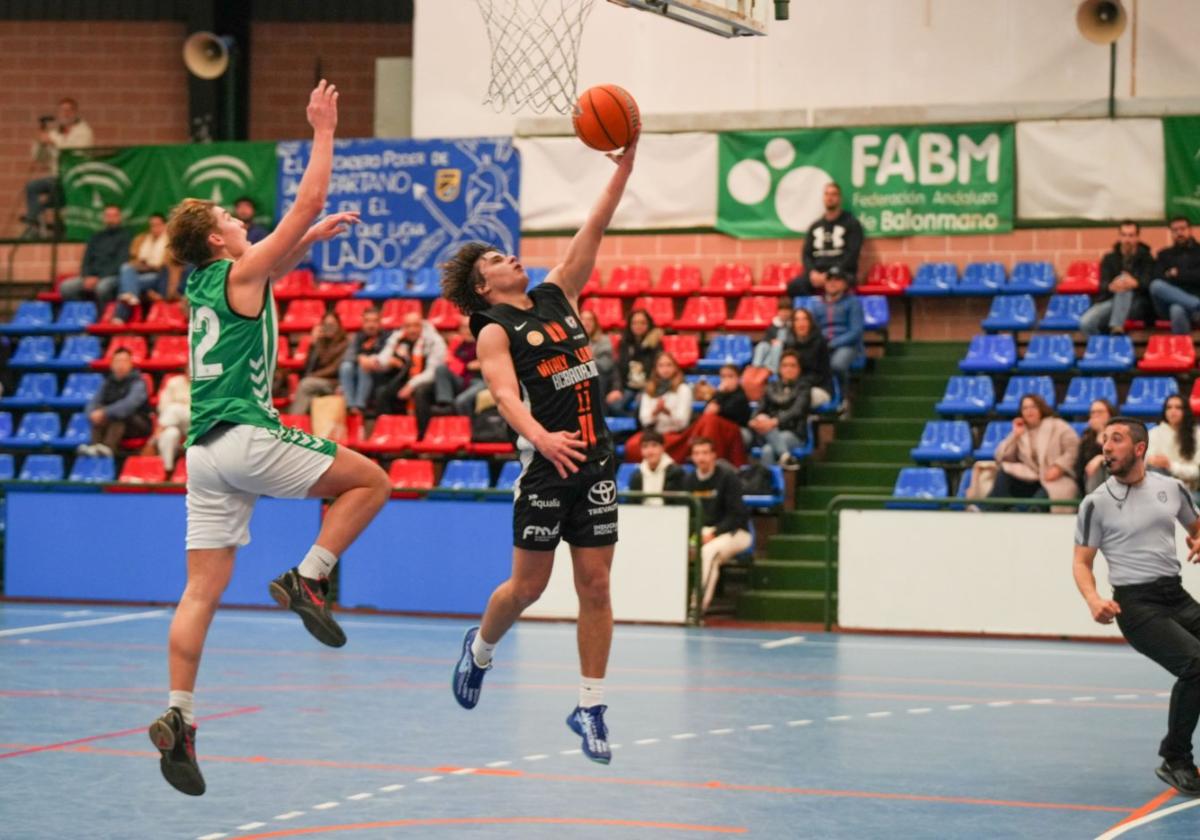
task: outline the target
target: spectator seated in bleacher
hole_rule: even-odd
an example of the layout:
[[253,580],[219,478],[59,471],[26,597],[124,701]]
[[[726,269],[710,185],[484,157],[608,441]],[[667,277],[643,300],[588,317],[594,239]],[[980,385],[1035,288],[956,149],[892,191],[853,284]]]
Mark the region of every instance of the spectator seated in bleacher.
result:
[[102,307],[116,297],[120,267],[126,259],[130,249],[130,235],[121,225],[122,217],[120,207],[108,204],[103,211],[105,227],[95,233],[88,239],[79,275],[63,281],[58,288],[64,300],[94,298]]
[[799,309],[793,314],[791,334],[786,349],[796,353],[800,363],[803,379],[809,382],[812,388],[810,396],[810,408],[817,408],[832,400],[833,387],[830,347],[817,326],[812,313],[804,309]]
[[1109,476],[1102,450],[1104,441],[1103,434],[1108,421],[1117,414],[1116,406],[1106,400],[1099,399],[1093,401],[1090,406],[1087,427],[1080,438],[1075,470],[1079,498],[1084,497],[1100,486]]
[[1021,398],[1019,416],[1014,418],[1012,432],[999,443],[995,452],[995,460],[999,467],[990,496],[994,498],[1033,498],[1076,499],[1078,489],[1074,473],[1079,445],[1079,437],[1069,423],[1055,416],[1052,409],[1040,395],[1027,394]]
[[813,303],[811,311],[813,318],[826,341],[830,354],[830,366],[833,374],[837,376],[845,394],[850,368],[865,353],[864,336],[864,318],[861,300],[848,291],[848,279],[834,266],[826,275],[824,296]]
[[22,219],[26,224],[25,238],[49,237],[58,225],[47,218],[47,210],[57,209],[63,201],[58,175],[61,149],[82,149],[94,146],[94,134],[87,122],[80,117],[77,102],[68,96],[59,101],[53,119],[40,121],[37,137],[33,145],[30,170],[35,176],[25,184],[26,210]]
[[312,340],[304,370],[288,410],[289,414],[308,414],[313,397],[332,395],[338,386],[339,369],[350,342],[337,314],[333,312],[327,312],[312,330]]
[[1174,477],[1182,482],[1194,493],[1200,486],[1200,448],[1197,444],[1197,431],[1193,415],[1188,403],[1182,396],[1174,395],[1164,401],[1160,422],[1150,430],[1146,458],[1148,468]]
[[187,374],[168,376],[159,391],[157,403],[157,430],[154,441],[167,475],[172,474],[182,442],[185,438],[190,424],[190,383]]
[[792,297],[822,294],[831,269],[836,269],[850,284],[857,280],[859,258],[864,238],[862,226],[852,214],[843,209],[841,189],[838,184],[831,182],[825,186],[823,196],[824,214],[811,225],[806,234],[802,255],[803,259],[803,273],[789,282],[786,293]]
[[778,378],[768,383],[765,395],[759,406],[759,411],[748,424],[762,445],[761,462],[768,466],[777,464],[786,465],[791,461],[791,449],[807,444],[807,420],[811,404],[812,383],[804,377],[799,356],[794,350],[788,350],[782,355]]
[[481,364],[477,358],[476,342],[466,318],[460,322],[455,340],[452,344],[444,363],[435,369],[433,398],[435,408],[443,413],[474,415],[477,395],[488,387],[481,374]]
[[[638,465],[638,469],[630,476],[629,491],[650,493],[685,490],[686,473],[665,450],[663,437],[656,430],[650,429],[642,434],[641,445],[642,459]],[[647,505],[663,505],[663,499],[646,499],[641,502]]]
[[703,583],[703,598],[700,611],[707,611],[716,590],[720,566],[748,549],[752,541],[749,529],[749,515],[743,499],[743,487],[735,469],[718,460],[711,441],[698,436],[691,442],[691,457],[696,471],[685,478],[685,490],[701,497],[703,516],[701,555],[701,575]]
[[751,365],[756,368],[765,368],[772,374],[777,372],[780,357],[787,344],[791,332],[794,306],[791,298],[781,298],[778,303],[776,314],[765,332],[762,340],[755,345]]
[[1200,312],[1200,248],[1192,234],[1189,220],[1181,215],[1171,219],[1169,226],[1173,241],[1172,245],[1161,250],[1157,256],[1154,268],[1155,279],[1150,283],[1150,293],[1159,317],[1170,320],[1172,334],[1189,334],[1196,317]]
[[98,390],[87,403],[86,410],[92,426],[92,443],[81,445],[78,450],[80,454],[112,457],[125,437],[146,437],[151,433],[152,427],[148,393],[140,372],[135,369],[130,352],[122,347],[113,354],[109,373]]
[[445,363],[447,356],[446,342],[434,327],[415,312],[409,312],[403,318],[400,329],[393,332],[384,346],[379,358],[384,369],[389,375],[377,392],[378,410],[391,414],[410,413],[416,414],[419,436],[423,436],[432,412],[434,377],[437,367]]
[[1086,335],[1096,335],[1106,331],[1111,334],[1122,334],[1126,320],[1153,321],[1154,307],[1150,297],[1150,285],[1155,264],[1149,246],[1139,241],[1140,228],[1136,222],[1126,219],[1119,224],[1118,240],[1111,251],[1104,256],[1100,264],[1100,291],[1093,304],[1080,318],[1080,330]]
[[598,374],[600,392],[607,395],[613,390],[616,363],[611,339],[600,327],[599,322],[594,312],[590,310],[580,312],[580,320],[585,332],[589,339],[589,344]]
[[381,384],[383,369],[379,357],[389,333],[382,329],[380,309],[373,307],[363,311],[361,328],[350,341],[347,351],[339,366],[339,385],[346,402],[347,412],[353,414],[362,414],[367,410],[375,389]]
[[247,196],[236,199],[233,215],[246,227],[247,241],[252,245],[264,239],[268,234],[267,229],[255,221],[257,210],[255,202]]
[[[663,436],[668,452],[677,441],[686,438],[693,410],[693,391],[685,380],[683,371],[670,353],[660,351],[654,364],[653,375],[646,384],[639,401],[638,418],[642,430],[653,429]],[[625,461],[636,462],[641,460],[640,443],[641,435],[640,431],[626,441]]]
[[166,297],[167,291],[167,248],[166,219],[161,213],[153,213],[148,218],[148,230],[135,237],[130,249],[129,260],[121,264],[118,277],[118,304],[113,319],[113,323],[124,323],[129,320],[133,308],[142,303]]
[[747,427],[751,417],[751,407],[745,392],[739,383],[739,373],[736,365],[728,364],[720,367],[718,384],[715,389],[704,379],[693,387],[693,402],[706,402],[702,413],[667,450],[677,463],[689,458],[691,440],[697,436],[711,440],[718,457],[740,467],[748,462],[745,448],[749,435]]
[[661,349],[663,331],[656,327],[650,314],[645,309],[634,309],[630,314],[621,338],[612,387],[606,398],[607,412],[613,416],[633,416],[636,412],[636,402],[646,385],[656,359]]

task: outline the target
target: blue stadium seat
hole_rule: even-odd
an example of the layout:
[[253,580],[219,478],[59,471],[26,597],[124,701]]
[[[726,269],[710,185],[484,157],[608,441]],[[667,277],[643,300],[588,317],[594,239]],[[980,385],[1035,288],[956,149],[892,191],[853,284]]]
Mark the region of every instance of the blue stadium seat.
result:
[[928,421],[925,426],[918,446],[911,450],[910,454],[913,460],[919,463],[940,462],[957,462],[970,457],[973,447],[970,425],[965,421]]
[[965,268],[960,281],[953,291],[957,295],[990,296],[1002,292],[1006,283],[1006,271],[1004,265],[998,261],[969,263]]
[[55,407],[80,409],[85,407],[87,403],[103,384],[104,375],[99,373],[70,373],[60,395],[48,402]]
[[80,333],[97,320],[97,311],[96,304],[91,301],[66,301],[62,306],[57,318],[48,330],[57,333]]
[[998,296],[993,299],[989,313],[980,326],[986,331],[1020,331],[1032,329],[1036,319],[1036,308],[1032,296],[1026,295]]
[[0,453],[0,481],[4,481],[13,479],[15,474],[15,460],[13,454]]
[[[1077,435],[1081,436],[1086,432],[1088,425],[1088,421],[1084,420],[1085,421],[1071,421],[1070,425]],[[1148,431],[1155,424],[1147,424]]]
[[625,492],[629,490],[631,478],[639,469],[639,465],[635,463],[621,463],[618,467],[616,475],[616,482],[619,491]]
[[750,362],[753,354],[753,346],[749,336],[738,334],[717,334],[710,340],[704,356],[696,362],[695,366],[698,370],[707,371],[716,371],[725,364],[732,364],[742,368]]
[[441,294],[440,283],[440,273],[437,268],[427,267],[418,270],[411,275],[408,286],[397,296],[401,297],[429,299],[439,298]]
[[[949,495],[948,485],[945,470],[941,468],[921,467],[909,467],[901,470],[893,490],[893,496],[908,499],[942,498]],[[902,509],[933,508],[937,505],[911,502],[888,502],[886,507]]]
[[822,299],[821,295],[811,295],[807,296],[797,296],[793,298],[793,304],[796,309],[805,309],[806,311],[813,312],[814,308],[819,304]]
[[[521,461],[508,461],[504,463],[497,478],[495,489],[504,490],[512,490],[516,481],[520,476],[522,469]],[[496,495],[486,497],[490,501],[498,501],[505,502],[510,501],[503,496]]]
[[103,456],[80,456],[75,459],[69,478],[70,481],[95,483],[110,482],[115,481],[115,463],[113,457]]
[[1069,382],[1065,398],[1058,408],[1061,414],[1069,416],[1084,416],[1088,414],[1092,402],[1098,399],[1108,400],[1114,407],[1118,404],[1116,384],[1112,377],[1075,377]]
[[0,446],[17,449],[35,449],[49,446],[61,433],[60,421],[57,412],[29,412],[24,415],[15,433],[0,439]]
[[7,408],[34,408],[50,404],[57,393],[57,377],[52,373],[28,373],[23,375],[18,383],[17,390],[13,396],[0,397],[0,406]]
[[1070,336],[1062,334],[1047,334],[1045,335],[1033,335],[1022,358],[1017,366],[1021,372],[1067,372],[1075,365],[1074,342]]
[[959,362],[959,369],[965,373],[984,373],[1009,371],[1016,364],[1017,358],[1016,344],[1012,335],[978,335],[971,339],[966,356]]
[[526,267],[525,271],[528,278],[527,291],[532,289],[540,285],[544,282],[551,270],[550,268],[540,267]]
[[957,266],[952,263],[925,263],[919,267],[912,283],[905,292],[910,296],[946,296],[952,294],[959,281]]
[[71,335],[66,338],[58,356],[42,366],[54,370],[63,370],[86,369],[93,360],[100,358],[102,351],[99,337],[90,335]]
[[782,468],[777,465],[768,467],[772,477],[772,484],[774,492],[770,495],[758,495],[750,494],[742,496],[746,506],[752,508],[771,508],[782,504],[784,500],[785,490]]
[[70,417],[62,434],[49,443],[55,448],[73,450],[81,445],[90,443],[92,427],[86,412],[77,412]]
[[446,463],[439,487],[449,489],[487,489],[490,485],[488,462],[479,460],[464,460],[454,459]]
[[979,447],[974,450],[973,454],[974,460],[993,460],[996,446],[1012,431],[1012,423],[1008,420],[995,420],[988,423],[984,430]]
[[609,430],[613,434],[631,434],[637,431],[639,427],[637,418],[633,417],[606,417],[605,422]]
[[1052,378],[1048,376],[1028,376],[1018,375],[1010,378],[1002,400],[995,407],[996,413],[1006,416],[1014,416],[1019,412],[1021,399],[1026,395],[1032,393],[1042,397],[1050,407],[1054,407],[1056,403],[1055,387]]
[[17,335],[46,333],[52,326],[53,314],[51,304],[44,301],[24,301],[19,304],[13,319],[8,323],[0,324],[0,334],[10,334]]
[[833,391],[829,401],[813,409],[814,414],[831,415],[839,413],[843,405],[843,397],[839,380],[836,376],[832,378]]
[[1004,289],[1004,293],[1017,294],[1043,295],[1052,293],[1057,283],[1053,265],[1046,261],[1023,261],[1015,264],[1007,285]]
[[26,481],[62,481],[64,472],[63,456],[55,454],[34,454],[26,457],[19,475],[19,480]]
[[12,414],[8,412],[0,412],[0,438],[5,438],[11,436],[13,429],[12,418]]
[[1168,397],[1179,393],[1178,383],[1174,377],[1135,377],[1131,382],[1126,401],[1121,407],[1121,414],[1137,417],[1157,417],[1162,413],[1163,404]]
[[990,412],[995,402],[994,388],[991,379],[986,376],[954,376],[949,379],[942,400],[936,405],[935,409],[939,415],[984,415]]
[[54,339],[50,336],[27,336],[20,339],[15,352],[9,361],[9,365],[14,369],[18,370],[41,369],[47,367],[47,363],[53,360],[55,353]]
[[803,445],[791,448],[790,453],[794,459],[800,460],[811,456],[815,449],[817,434],[816,425],[813,418],[809,417],[807,421],[807,440]]
[[406,288],[406,273],[401,269],[379,267],[371,270],[362,289],[355,293],[354,297],[376,300],[384,300],[390,298],[404,296]]
[[1118,336],[1090,336],[1083,355],[1076,365],[1079,371],[1091,373],[1117,373],[1132,370],[1135,363],[1135,355],[1132,341],[1129,336],[1122,335]]
[[859,298],[863,307],[864,325],[865,330],[886,331],[890,321],[890,312],[887,298],[882,295],[866,295]]
[[1044,316],[1037,326],[1038,330],[1058,330],[1075,331],[1079,329],[1080,319],[1083,314],[1091,305],[1090,296],[1083,294],[1067,294],[1050,297]]

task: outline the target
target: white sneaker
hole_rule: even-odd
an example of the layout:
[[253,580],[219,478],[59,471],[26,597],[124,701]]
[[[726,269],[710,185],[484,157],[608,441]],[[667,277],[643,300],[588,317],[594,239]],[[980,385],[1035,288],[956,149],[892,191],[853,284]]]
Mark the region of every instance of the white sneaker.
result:
[[92,451],[90,454],[109,458],[113,457],[113,452],[107,445],[101,444],[97,444],[92,447]]

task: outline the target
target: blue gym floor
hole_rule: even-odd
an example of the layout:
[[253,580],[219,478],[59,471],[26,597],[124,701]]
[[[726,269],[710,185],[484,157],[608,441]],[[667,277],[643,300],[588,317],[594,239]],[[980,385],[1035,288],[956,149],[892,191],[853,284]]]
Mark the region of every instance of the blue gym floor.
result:
[[0,604],[0,836],[7,838],[228,838],[324,835],[333,838],[666,838],[736,834],[764,838],[1189,838],[1200,837],[1200,801],[1176,796],[1153,777],[1156,745],[1164,730],[1170,677],[1126,648],[1113,645],[874,637],[735,630],[617,627],[607,688],[614,762],[606,768],[585,761],[563,719],[576,702],[577,672],[572,625],[525,623],[503,641],[477,710],[464,712],[452,701],[448,682],[466,622],[344,615],[350,643],[339,652],[321,649],[289,613],[222,611],[213,623],[197,693],[200,759],[209,791],[198,799],[177,794],[162,779],[144,728],[165,706],[165,644],[170,610]]

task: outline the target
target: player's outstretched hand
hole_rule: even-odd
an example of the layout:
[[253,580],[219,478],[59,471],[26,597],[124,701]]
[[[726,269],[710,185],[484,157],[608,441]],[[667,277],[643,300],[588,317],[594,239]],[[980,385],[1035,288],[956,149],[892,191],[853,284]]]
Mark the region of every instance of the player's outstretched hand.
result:
[[1098,599],[1088,604],[1092,614],[1093,618],[1097,623],[1106,624],[1112,623],[1114,619],[1121,611],[1119,604],[1111,600]]
[[632,168],[640,135],[640,129],[633,137],[631,141],[618,153],[608,153],[606,156],[620,167],[630,171]]
[[311,235],[313,241],[324,241],[346,232],[354,225],[360,223],[359,212],[345,212],[332,214],[321,219],[310,228]]
[[307,109],[307,119],[314,130],[319,131],[324,130],[335,131],[337,123],[337,106],[338,94],[335,86],[322,79],[311,93]]
[[537,444],[538,451],[554,465],[561,478],[567,478],[569,474],[574,474],[578,472],[579,468],[576,462],[583,462],[587,459],[584,452],[586,445],[582,440],[579,432],[548,432]]

